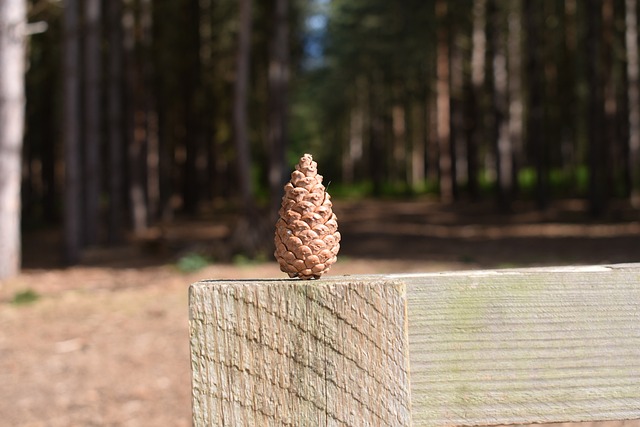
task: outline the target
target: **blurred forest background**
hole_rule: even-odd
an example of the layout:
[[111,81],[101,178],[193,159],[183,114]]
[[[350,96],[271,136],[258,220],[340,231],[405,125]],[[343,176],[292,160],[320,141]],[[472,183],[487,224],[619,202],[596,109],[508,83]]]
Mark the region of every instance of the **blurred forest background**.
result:
[[[342,236],[340,257],[330,274],[377,274],[547,265],[639,262],[640,247],[640,121],[638,0],[0,0],[0,417],[6,425],[64,427],[72,425],[191,426],[191,396],[187,283],[205,279],[251,279],[282,276],[271,257],[274,216],[291,169],[303,153],[312,153],[332,197]],[[639,425],[635,420],[610,424],[617,427]]]
[[[0,127],[0,277],[16,274],[20,256],[19,215],[24,232],[44,227],[63,228],[63,252],[66,264],[78,263],[84,248],[162,235],[163,226],[179,216],[230,214],[236,219],[228,244],[232,251],[254,257],[271,246],[271,226],[291,167],[304,152],[313,153],[333,197],[407,197],[431,193],[444,203],[492,200],[496,210],[509,213],[515,201],[529,201],[543,211],[554,199],[585,199],[592,217],[604,216],[613,202],[637,207],[640,202],[640,110],[637,0],[259,0],[4,0],[0,9],[2,56],[0,60]],[[20,120],[20,106],[26,105],[23,131],[7,124]],[[24,49],[25,67],[20,70],[20,49]]]

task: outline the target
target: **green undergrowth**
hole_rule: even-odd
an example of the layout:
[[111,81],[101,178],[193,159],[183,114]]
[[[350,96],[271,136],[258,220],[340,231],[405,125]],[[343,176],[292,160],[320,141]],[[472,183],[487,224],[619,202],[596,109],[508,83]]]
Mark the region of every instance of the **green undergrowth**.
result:
[[206,267],[213,262],[211,259],[199,253],[193,252],[180,257],[176,263],[176,267],[180,272],[185,273],[191,273],[196,272]]
[[[438,181],[426,180],[413,185],[402,181],[385,181],[376,187],[371,179],[349,183],[343,183],[339,181],[333,181],[327,186],[327,190],[334,198],[355,200],[367,198],[409,198],[427,195],[439,195]],[[549,170],[546,179],[549,197],[561,198],[573,195],[586,196],[589,186],[589,175],[587,166],[578,166],[573,169],[565,169],[553,168]],[[533,199],[537,193],[538,178],[536,169],[532,167],[527,167],[519,170],[517,177],[518,198],[525,200]],[[494,197],[496,190],[495,174],[480,173],[478,177],[478,196],[482,198]],[[624,182],[613,182],[612,194],[617,197],[624,197]],[[462,196],[468,192],[467,182],[458,182],[458,190]]]
[[268,260],[268,256],[264,253],[259,253],[255,256],[249,256],[245,254],[239,254],[233,255],[232,262],[235,266],[242,267],[248,267],[256,265],[265,264]]
[[24,289],[15,293],[10,301],[11,304],[18,306],[28,305],[34,303],[40,299],[40,295],[32,289]]

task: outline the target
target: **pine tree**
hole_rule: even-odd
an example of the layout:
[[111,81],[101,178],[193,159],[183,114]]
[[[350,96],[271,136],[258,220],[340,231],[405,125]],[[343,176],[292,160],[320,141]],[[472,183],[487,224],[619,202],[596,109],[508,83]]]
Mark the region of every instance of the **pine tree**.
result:
[[0,3],[0,64],[0,279],[17,274],[20,266],[20,200],[21,154],[24,124],[24,64],[25,51],[23,30],[25,26],[26,6],[24,0]]

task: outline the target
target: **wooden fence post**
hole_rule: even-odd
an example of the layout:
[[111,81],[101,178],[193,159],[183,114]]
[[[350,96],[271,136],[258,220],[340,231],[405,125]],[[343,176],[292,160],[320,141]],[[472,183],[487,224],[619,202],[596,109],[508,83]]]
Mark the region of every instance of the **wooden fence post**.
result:
[[442,273],[331,277],[314,281],[286,280],[207,281],[194,284],[190,289],[191,347],[193,378],[193,418],[195,426],[410,426],[465,426],[640,419],[640,264],[453,272]]
[[318,281],[281,280],[277,281],[212,281],[196,283],[190,287],[190,324],[193,382],[193,426],[315,426],[335,425],[410,426],[410,399],[408,377],[408,351],[405,286],[398,282],[376,279],[363,280],[341,278]]

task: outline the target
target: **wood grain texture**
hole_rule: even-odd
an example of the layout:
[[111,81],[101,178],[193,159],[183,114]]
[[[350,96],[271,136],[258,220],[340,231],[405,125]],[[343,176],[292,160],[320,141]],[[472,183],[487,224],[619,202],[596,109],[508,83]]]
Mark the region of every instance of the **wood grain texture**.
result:
[[410,400],[408,380],[408,347],[406,331],[406,298],[404,285],[381,278],[361,280],[348,278],[330,280],[306,281],[213,281],[194,284],[190,289],[190,336],[192,353],[193,417],[194,426],[410,426]]
[[412,419],[415,426],[472,425],[635,419],[640,418],[640,264],[628,265],[446,273],[436,274],[387,276],[407,283],[411,375]]

